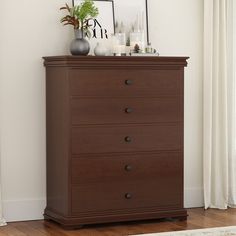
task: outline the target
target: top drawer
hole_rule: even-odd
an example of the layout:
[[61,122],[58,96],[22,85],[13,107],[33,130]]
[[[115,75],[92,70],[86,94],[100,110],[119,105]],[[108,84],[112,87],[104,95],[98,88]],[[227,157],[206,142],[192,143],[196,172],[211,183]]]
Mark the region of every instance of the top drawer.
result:
[[108,70],[102,70],[96,69],[92,70],[82,69],[72,69],[69,71],[70,93],[73,96],[98,97],[145,97],[178,96],[183,94],[183,74],[182,70],[136,70],[135,69],[129,70],[121,70],[123,69],[116,70],[112,69]]

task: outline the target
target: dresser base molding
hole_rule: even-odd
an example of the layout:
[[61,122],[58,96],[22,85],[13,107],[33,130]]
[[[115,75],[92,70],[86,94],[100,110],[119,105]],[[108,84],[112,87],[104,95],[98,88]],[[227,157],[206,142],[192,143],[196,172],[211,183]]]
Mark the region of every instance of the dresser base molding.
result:
[[105,223],[123,222],[141,220],[149,220],[167,218],[183,220],[187,220],[187,216],[188,216],[187,212],[185,209],[166,211],[161,211],[159,210],[151,212],[145,212],[145,211],[137,213],[123,214],[109,214],[97,216],[91,216],[93,215],[86,217],[66,217],[54,212],[51,210],[45,209],[45,211],[44,216],[45,220],[52,220],[58,223],[65,228],[74,228],[78,229],[86,225]]

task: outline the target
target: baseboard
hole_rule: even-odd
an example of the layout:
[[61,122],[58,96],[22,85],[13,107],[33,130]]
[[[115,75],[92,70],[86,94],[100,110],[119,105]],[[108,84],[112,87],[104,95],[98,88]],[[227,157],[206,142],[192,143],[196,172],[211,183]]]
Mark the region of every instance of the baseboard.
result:
[[3,201],[3,213],[4,217],[7,222],[21,221],[34,220],[38,220],[43,219],[43,212],[45,208],[46,204],[46,200],[44,199],[31,199],[29,200],[9,200]]
[[203,188],[185,188],[184,193],[184,207],[187,208],[203,207],[204,205],[203,192]]

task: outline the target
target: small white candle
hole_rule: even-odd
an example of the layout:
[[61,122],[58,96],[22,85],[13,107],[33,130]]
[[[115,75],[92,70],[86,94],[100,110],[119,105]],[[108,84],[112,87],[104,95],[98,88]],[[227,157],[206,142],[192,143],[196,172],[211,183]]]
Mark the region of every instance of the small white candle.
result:
[[145,30],[144,29],[144,11],[142,11],[141,25],[141,31]]
[[140,29],[140,17],[138,12],[137,17],[137,33]]
[[114,54],[117,56],[121,56],[121,55],[126,53],[126,49],[125,45],[116,45],[114,48]]
[[138,16],[138,33],[140,31],[142,24],[141,19],[141,15],[139,11]]

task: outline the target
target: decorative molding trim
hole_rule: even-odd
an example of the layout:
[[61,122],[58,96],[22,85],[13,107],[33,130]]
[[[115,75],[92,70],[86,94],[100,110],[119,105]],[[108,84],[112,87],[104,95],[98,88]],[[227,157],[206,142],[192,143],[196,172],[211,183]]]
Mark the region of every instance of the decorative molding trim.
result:
[[160,70],[167,69],[172,70],[183,69],[183,67],[187,66],[187,60],[190,57],[167,57],[155,56],[150,57],[146,56],[147,57],[127,56],[123,57],[109,56],[85,56],[87,57],[81,56],[52,56],[50,57],[43,57],[45,66],[50,67],[50,66],[57,67],[69,66],[73,69],[81,68],[86,69],[91,69],[91,64],[94,69],[107,69],[111,68],[112,69],[117,68],[124,69],[129,68],[142,69],[143,67],[147,69]]
[[203,207],[204,206],[203,189],[202,187],[194,187],[192,188],[185,188],[184,191],[184,207],[187,208]]
[[107,222],[116,222],[131,221],[152,219],[169,218],[175,218],[184,219],[184,221],[187,217],[187,211],[184,209],[177,210],[171,211],[173,210],[163,211],[155,211],[147,212],[143,211],[135,213],[112,213],[112,212],[98,216],[93,215],[91,211],[90,215],[88,217],[78,216],[70,217],[66,217],[53,211],[49,210],[46,207],[45,213],[45,217],[52,220],[57,222],[62,225],[62,226],[67,228],[80,227],[83,225],[94,224]]
[[43,219],[43,212],[46,206],[46,200],[44,199],[30,199],[28,200],[9,200],[3,201],[3,215],[7,222],[21,221],[34,220],[38,220]]

